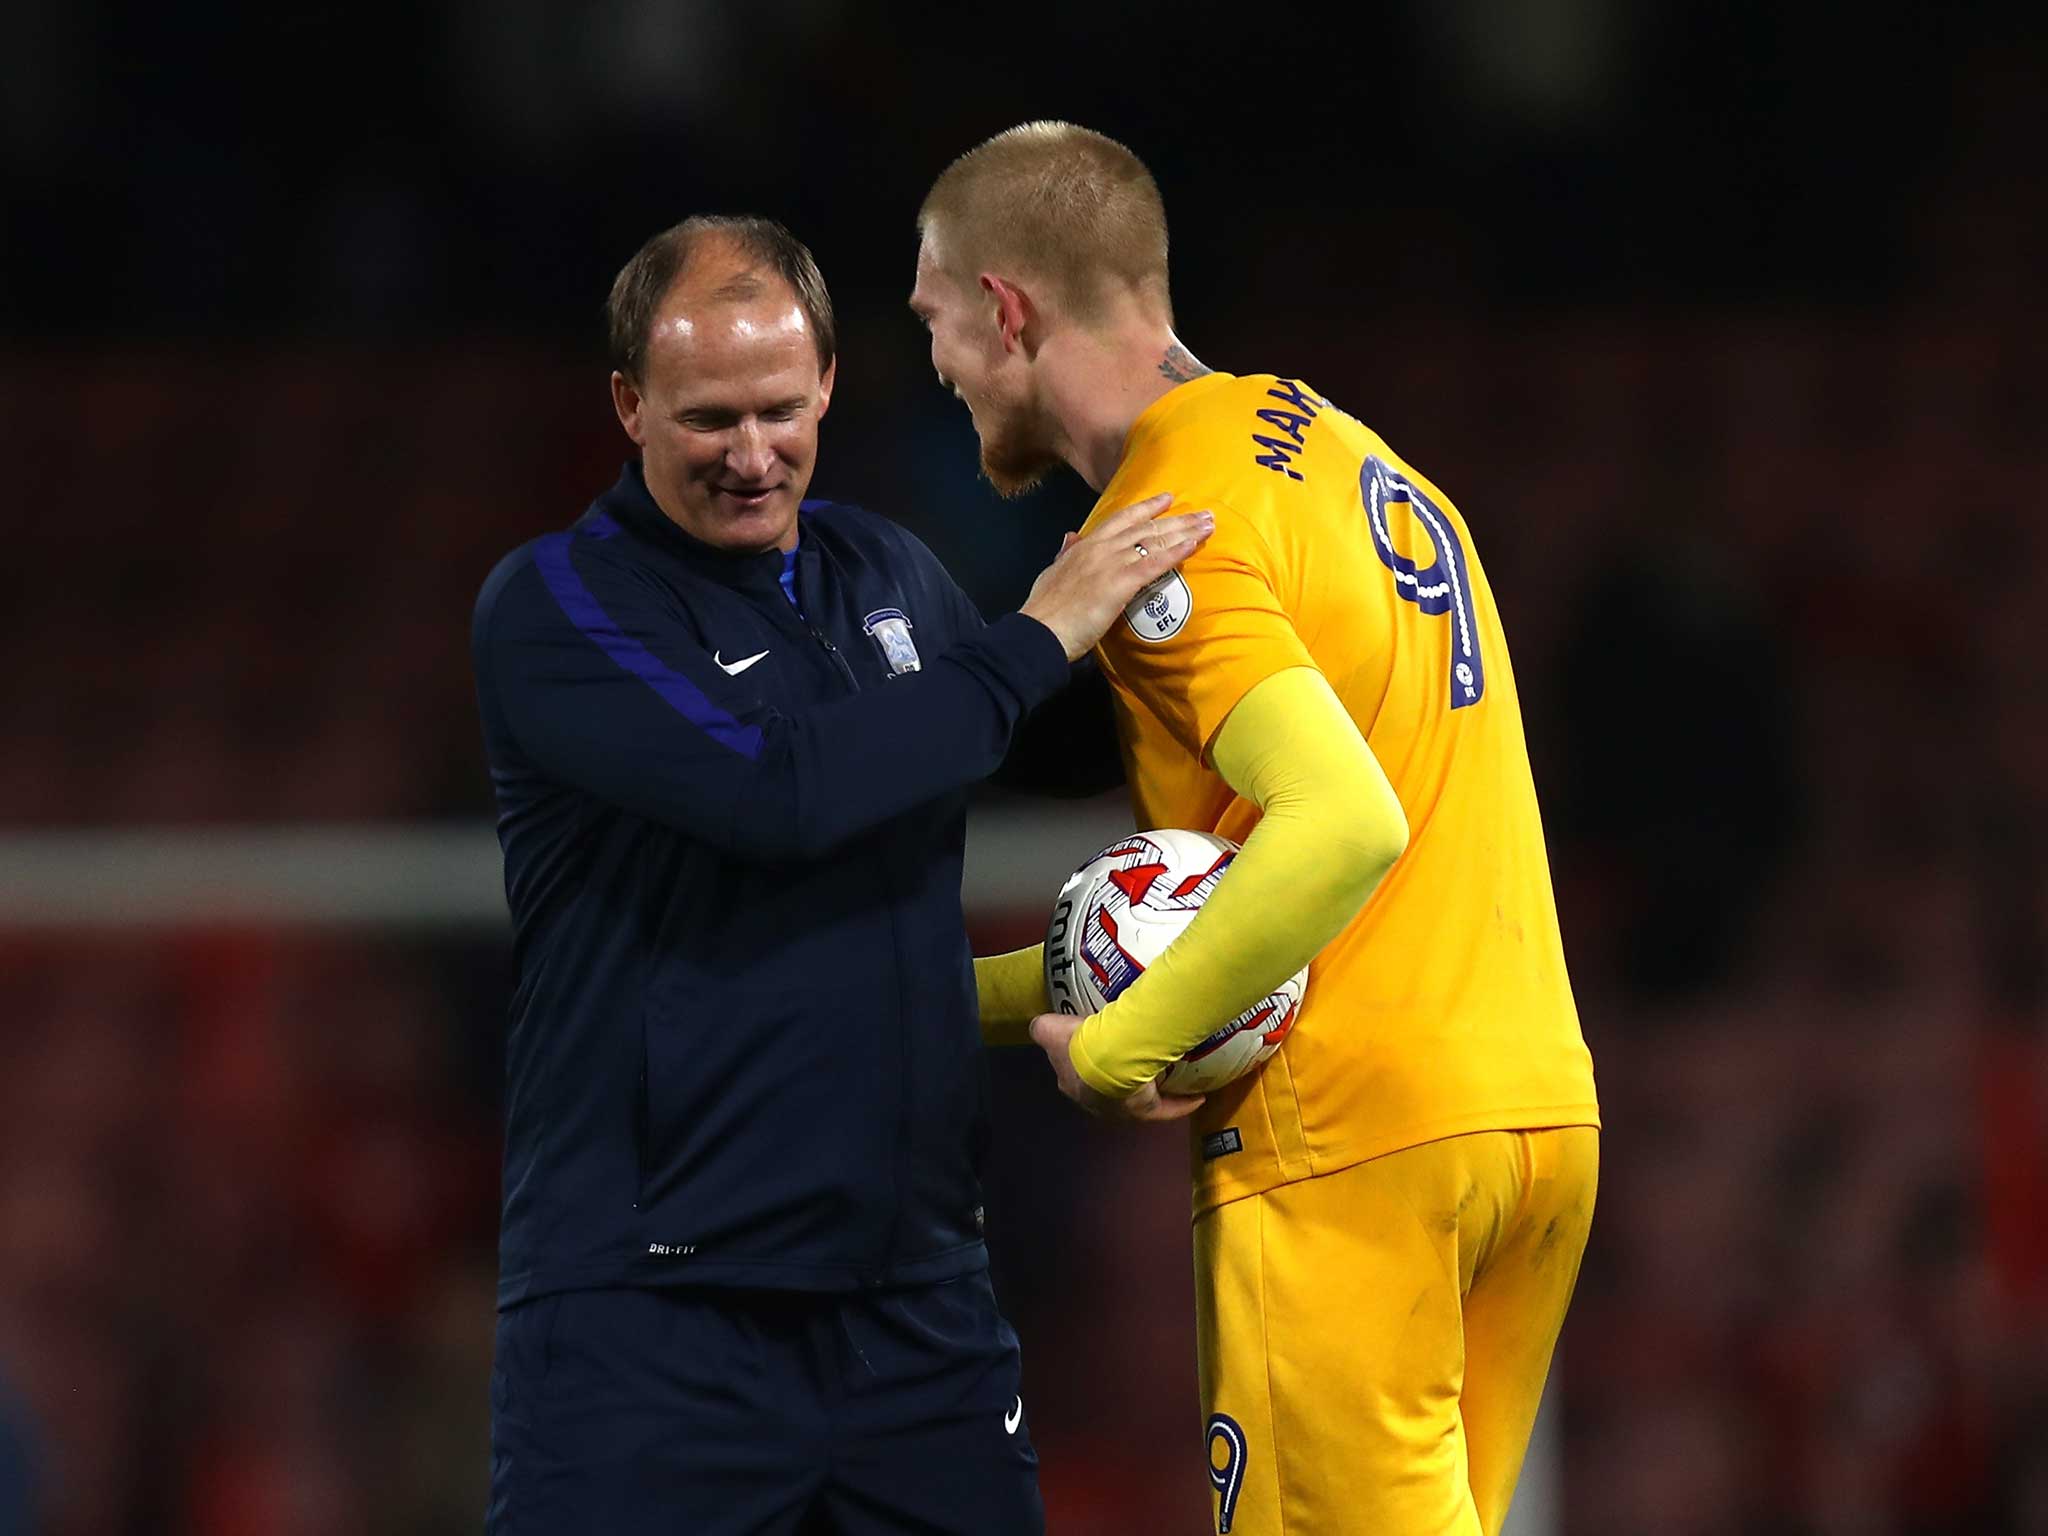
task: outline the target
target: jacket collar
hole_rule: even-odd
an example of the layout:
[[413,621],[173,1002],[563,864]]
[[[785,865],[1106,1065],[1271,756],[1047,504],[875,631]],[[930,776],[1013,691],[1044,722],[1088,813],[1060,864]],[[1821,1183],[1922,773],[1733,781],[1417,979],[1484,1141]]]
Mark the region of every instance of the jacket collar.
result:
[[[777,589],[783,568],[783,552],[739,553],[718,549],[689,535],[663,512],[646,486],[642,466],[637,460],[627,462],[613,486],[599,497],[594,509],[607,514],[642,540],[681,559],[706,576],[727,585],[748,589]],[[800,513],[799,553],[808,542],[802,536],[803,520]]]

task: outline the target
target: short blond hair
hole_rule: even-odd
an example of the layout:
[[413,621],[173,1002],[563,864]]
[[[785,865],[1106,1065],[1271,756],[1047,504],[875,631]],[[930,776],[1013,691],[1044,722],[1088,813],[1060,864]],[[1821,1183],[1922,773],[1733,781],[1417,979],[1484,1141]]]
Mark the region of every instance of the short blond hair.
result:
[[1116,140],[1065,121],[1035,121],[1007,130],[960,156],[938,177],[917,215],[921,234],[938,222],[944,233],[944,265],[963,281],[982,271],[1009,268],[1052,284],[1058,303],[1085,324],[1102,318],[1113,288],[1120,284],[1156,304],[1171,324],[1167,229],[1163,204],[1155,179],[1135,154]]

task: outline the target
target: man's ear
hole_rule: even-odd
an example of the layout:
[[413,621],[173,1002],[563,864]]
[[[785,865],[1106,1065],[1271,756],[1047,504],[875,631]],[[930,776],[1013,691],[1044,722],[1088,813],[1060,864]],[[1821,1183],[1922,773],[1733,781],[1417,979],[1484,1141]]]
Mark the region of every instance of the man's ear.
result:
[[1014,282],[984,271],[979,280],[982,291],[993,304],[993,316],[1004,350],[1013,354],[1025,350],[1024,333],[1036,317],[1036,310],[1028,294]]
[[836,366],[837,360],[836,354],[832,361],[826,365],[820,376],[819,397],[817,415],[821,420],[828,410],[836,377]]
[[645,433],[641,421],[643,398],[635,385],[622,372],[614,371],[610,377],[612,396],[615,409],[623,429],[636,446],[645,447]]

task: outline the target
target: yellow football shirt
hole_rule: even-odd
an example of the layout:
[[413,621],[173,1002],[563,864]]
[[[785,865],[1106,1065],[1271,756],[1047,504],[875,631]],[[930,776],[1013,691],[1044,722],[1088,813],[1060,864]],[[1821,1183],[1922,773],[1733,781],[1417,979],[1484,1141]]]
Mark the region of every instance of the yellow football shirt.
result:
[[1192,1123],[1197,1209],[1437,1138],[1477,1131],[1598,1124],[1593,1077],[1568,979],[1513,675],[1498,613],[1463,519],[1449,501],[1366,427],[1296,380],[1211,373],[1175,388],[1140,415],[1089,522],[1154,492],[1173,491],[1183,509],[1213,509],[1217,532],[1176,573],[1144,592],[1097,648],[1113,692],[1137,825],[1192,828],[1243,841],[1260,814],[1207,766],[1206,752],[1237,701],[1272,673],[1306,664],[1321,670],[1382,765],[1409,820],[1409,846],[1360,913],[1315,960],[1303,1010],[1280,1052],[1259,1071],[1212,1094]]

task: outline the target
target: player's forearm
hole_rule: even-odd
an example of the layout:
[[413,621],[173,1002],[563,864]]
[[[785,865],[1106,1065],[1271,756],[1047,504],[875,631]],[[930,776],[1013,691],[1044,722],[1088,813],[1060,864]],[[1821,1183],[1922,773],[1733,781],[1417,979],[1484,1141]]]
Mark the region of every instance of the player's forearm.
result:
[[1030,1044],[1029,1024],[1032,1018],[1051,1009],[1045,982],[1043,944],[992,956],[976,957],[973,961],[983,1042],[991,1046]]
[[1131,1094],[1223,1023],[1250,1008],[1311,959],[1357,914],[1406,846],[1407,821],[1386,775],[1319,671],[1298,667],[1271,676],[1244,696],[1219,732],[1210,754],[1218,772],[1235,791],[1261,807],[1261,820],[1193,923],[1118,1000],[1083,1024],[1070,1049],[1075,1069],[1089,1085],[1112,1097]]

